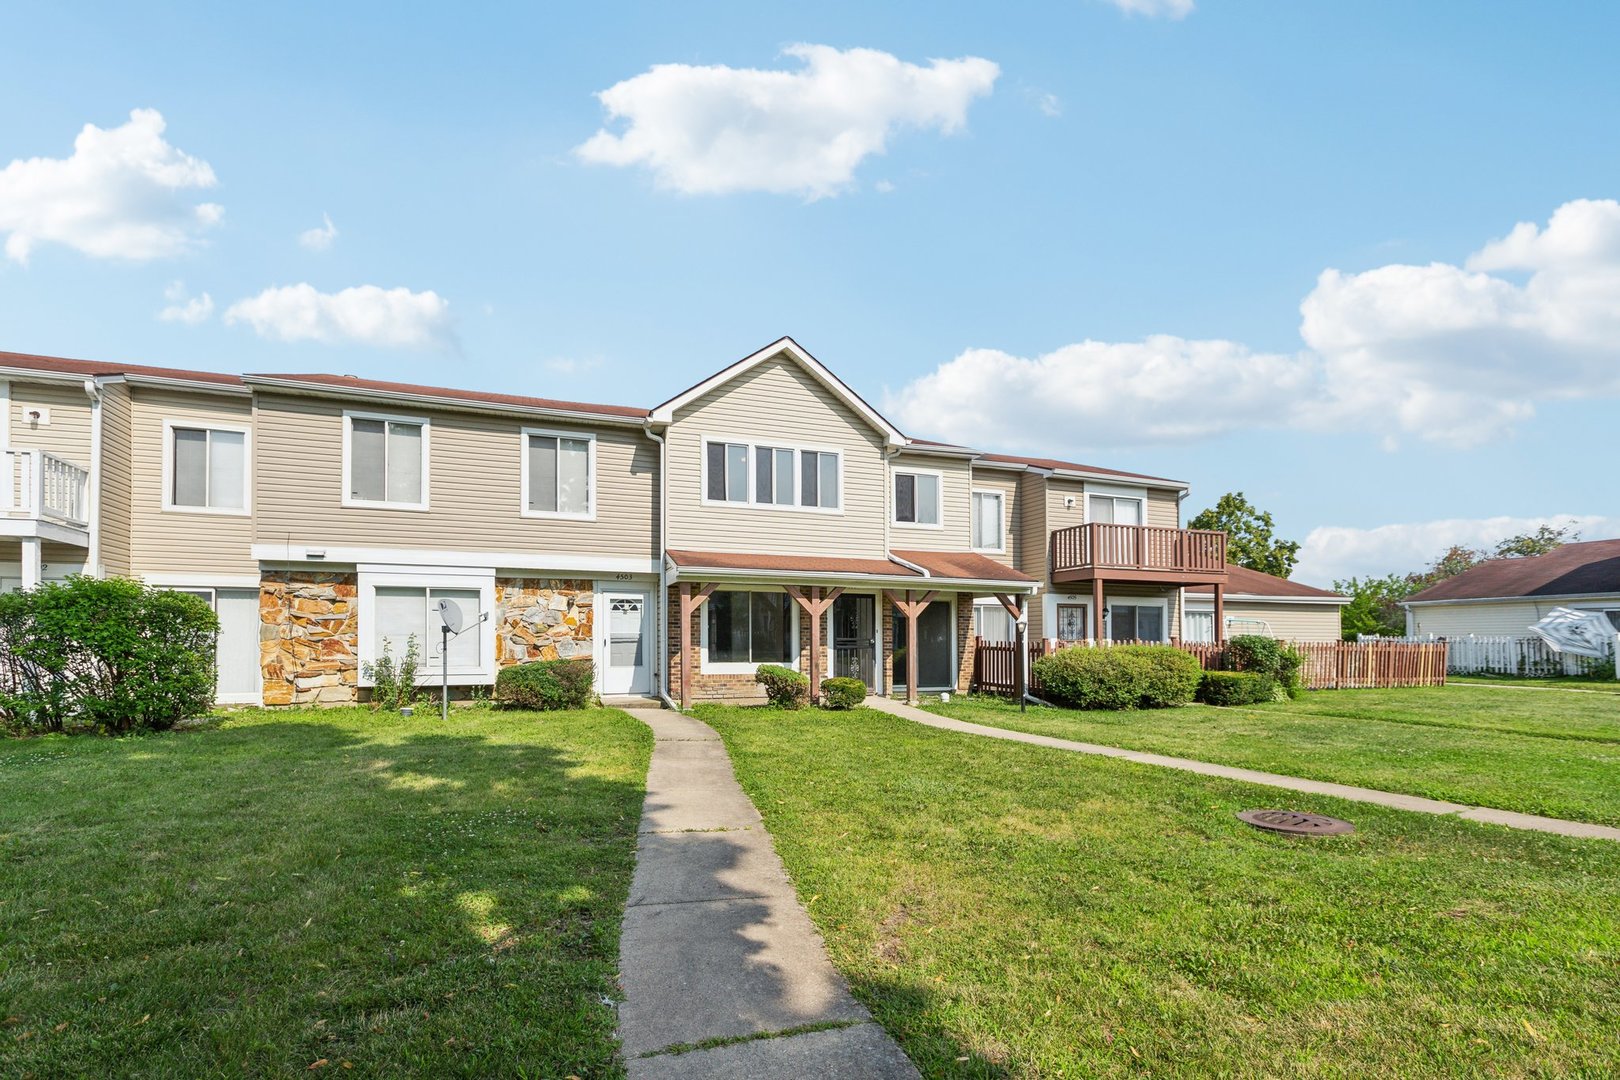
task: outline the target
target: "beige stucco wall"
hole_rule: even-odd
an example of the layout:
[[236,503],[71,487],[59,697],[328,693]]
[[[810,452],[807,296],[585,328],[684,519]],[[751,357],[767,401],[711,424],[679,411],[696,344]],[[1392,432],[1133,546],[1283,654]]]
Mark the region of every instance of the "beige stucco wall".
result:
[[[667,431],[669,462],[669,548],[688,550],[877,557],[884,556],[884,519],[887,509],[883,435],[791,359],[779,358],[764,362],[677,411]],[[704,437],[745,440],[750,443],[832,449],[842,452],[842,512],[703,504],[703,452]]]
[[[533,420],[433,409],[411,409],[287,395],[259,394],[255,400],[254,535],[258,543],[313,542],[356,546],[656,558],[658,447],[638,429]],[[429,421],[429,509],[423,511],[342,506],[344,408],[360,411],[424,418]],[[596,434],[596,513],[593,521],[524,517],[521,470],[524,427]]]
[[[202,393],[138,386],[131,388],[130,450],[130,563],[133,574],[178,573],[209,575],[254,575],[259,565],[250,555],[254,524],[249,514],[164,510],[165,419],[179,426],[252,427],[254,407],[245,395]],[[249,441],[250,470],[259,452],[256,431]],[[258,504],[260,494],[255,485],[249,493],[250,509]]]

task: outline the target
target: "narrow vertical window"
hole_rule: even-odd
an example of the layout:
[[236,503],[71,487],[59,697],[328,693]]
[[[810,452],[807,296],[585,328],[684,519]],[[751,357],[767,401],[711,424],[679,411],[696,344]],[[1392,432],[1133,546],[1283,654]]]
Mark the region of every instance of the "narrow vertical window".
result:
[[972,498],[972,522],[973,546],[977,549],[987,551],[1002,551],[1004,546],[1003,495],[997,492],[974,492]]
[[592,440],[588,437],[575,437],[545,433],[528,433],[526,509],[531,513],[586,517],[593,512],[591,461]]

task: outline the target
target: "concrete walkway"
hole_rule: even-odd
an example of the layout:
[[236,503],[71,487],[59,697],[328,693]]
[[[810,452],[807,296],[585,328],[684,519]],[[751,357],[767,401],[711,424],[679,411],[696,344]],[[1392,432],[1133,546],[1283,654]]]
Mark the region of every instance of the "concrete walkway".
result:
[[[757,810],[738,785],[720,737],[705,724],[675,712],[634,707],[625,711],[653,729],[655,740],[637,846],[637,860],[620,943],[620,981],[626,997],[619,1010],[619,1029],[630,1080],[673,1078],[795,1078],[812,1076],[917,1080],[917,1069],[853,996],[827,959],[823,944],[794,891]],[[676,1053],[671,1050],[726,1039],[727,1045]]]
[[992,727],[948,718],[891,699],[870,697],[867,705],[895,716],[939,729],[1125,760],[1211,776],[1422,813],[1457,816],[1472,821],[1575,837],[1620,841],[1620,828],[1461,804],[1355,786],[1320,781],[1140,751],[1130,750]]

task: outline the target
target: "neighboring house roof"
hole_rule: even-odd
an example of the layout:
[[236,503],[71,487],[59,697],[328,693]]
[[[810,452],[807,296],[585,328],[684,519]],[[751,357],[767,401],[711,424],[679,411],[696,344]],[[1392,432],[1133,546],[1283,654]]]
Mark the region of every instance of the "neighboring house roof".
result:
[[1408,597],[1404,603],[1426,603],[1456,600],[1620,594],[1620,539],[1566,543],[1548,554],[1532,557],[1492,559]]
[[731,380],[780,355],[784,355],[795,361],[833,394],[883,434],[890,446],[904,446],[908,438],[896,427],[790,337],[784,336],[651,409],[651,418],[657,423],[669,423],[677,410]]
[[[681,571],[721,572],[739,576],[751,573],[786,574],[892,579],[903,579],[918,586],[934,580],[948,582],[1003,583],[1012,591],[1027,592],[1036,584],[1029,577],[976,553],[894,552],[905,564],[891,559],[693,551],[672,549],[668,551],[669,560]],[[920,573],[906,562],[921,567],[928,573]]]
[[568,401],[364,379],[348,375],[320,374],[254,374],[243,377],[251,384],[294,385],[324,390],[349,391],[396,397],[421,399],[425,402],[441,400],[486,406],[502,406],[558,412],[572,412],[644,421],[648,414],[645,408]]
[[44,375],[65,375],[83,378],[131,376],[162,380],[173,380],[238,387],[242,385],[242,379],[236,375],[114,362],[90,361],[41,355],[0,351],[0,369],[8,369],[39,372]]
[[[1283,599],[1297,601],[1319,600],[1324,603],[1349,603],[1348,598],[1333,592],[1229,563],[1226,568],[1228,576],[1224,595],[1229,598]],[[1188,586],[1186,592],[1197,594],[1213,594],[1213,585]]]
[[1189,486],[1185,481],[1098,467],[1055,459],[990,453],[984,453],[977,460],[990,464],[1003,464],[1030,467],[1058,474],[1075,474],[1083,477],[1116,478],[1150,482],[1156,484],[1184,489]]

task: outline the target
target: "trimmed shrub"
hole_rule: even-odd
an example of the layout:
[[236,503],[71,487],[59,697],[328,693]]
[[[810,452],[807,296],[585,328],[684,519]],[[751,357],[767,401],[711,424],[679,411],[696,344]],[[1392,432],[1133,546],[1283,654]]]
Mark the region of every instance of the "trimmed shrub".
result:
[[1098,647],[1074,646],[1036,660],[1033,666],[1046,698],[1074,708],[1111,710],[1174,707],[1191,702],[1199,684],[1200,668],[1196,658],[1171,646],[1126,646]]
[[589,659],[530,661],[501,669],[497,676],[494,695],[495,703],[506,708],[545,710],[576,709],[588,707],[593,701],[593,662]]
[[856,708],[863,704],[868,692],[866,684],[859,679],[843,677],[836,677],[823,680],[821,686],[824,708],[845,710]]
[[215,660],[219,622],[208,602],[192,594],[154,588],[124,579],[77,576],[27,591],[0,596],[0,721],[16,732],[88,730],[117,734],[138,730],[164,730],[181,721],[206,716],[213,708],[216,684]]
[[1221,706],[1249,705],[1270,702],[1276,699],[1280,687],[1270,675],[1251,671],[1243,672],[1205,671],[1198,688],[1197,699],[1205,704]]
[[1276,639],[1261,635],[1239,635],[1227,642],[1227,654],[1235,671],[1254,672],[1269,676],[1286,697],[1298,697],[1301,683],[1300,669],[1304,659],[1302,654]]
[[809,702],[810,684],[808,677],[783,666],[766,664],[758,667],[754,681],[764,686],[769,703],[775,707],[791,710],[803,709]]

